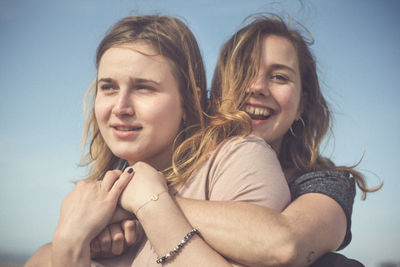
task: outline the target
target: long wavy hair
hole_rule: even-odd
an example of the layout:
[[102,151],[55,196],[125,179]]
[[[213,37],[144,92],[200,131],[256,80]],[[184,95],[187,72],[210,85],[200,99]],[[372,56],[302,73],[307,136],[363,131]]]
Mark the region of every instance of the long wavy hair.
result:
[[283,170],[291,170],[294,174],[291,178],[309,172],[321,170],[335,169],[349,172],[355,180],[363,194],[362,198],[365,199],[367,193],[378,189],[368,189],[363,175],[352,166],[337,166],[329,159],[320,155],[320,145],[331,126],[331,112],[325,99],[321,92],[316,67],[316,62],[309,48],[313,42],[313,38],[305,38],[299,30],[289,28],[281,17],[274,15],[270,16],[256,15],[249,18],[251,21],[232,36],[222,47],[214,74],[211,88],[210,113],[213,114],[223,107],[227,103],[233,103],[238,109],[242,109],[246,99],[246,90],[257,75],[261,57],[262,41],[265,36],[272,35],[283,37],[290,41],[297,51],[301,80],[302,96],[300,104],[302,108],[301,120],[295,120],[291,126],[294,135],[288,129],[283,138],[282,145],[278,156]]
[[[226,138],[232,136],[249,134],[251,130],[251,122],[244,112],[233,109],[222,114],[217,113],[213,116],[207,116],[205,112],[207,105],[206,76],[200,51],[194,35],[184,23],[179,19],[167,16],[150,15],[127,17],[119,21],[112,27],[98,46],[96,57],[96,65],[97,69],[102,56],[106,50],[112,47],[139,42],[143,42],[153,47],[162,56],[168,59],[172,64],[173,74],[178,82],[183,109],[186,116],[186,121],[182,123],[182,128],[175,139],[171,166],[163,171],[170,186],[174,187],[183,184],[198,165]],[[124,160],[113,155],[100,133],[94,113],[93,105],[97,90],[96,80],[89,89],[86,95],[84,108],[85,118],[85,125],[82,140],[84,158],[80,161],[82,166],[89,166],[88,179],[101,179],[108,170],[119,168],[124,164]]]

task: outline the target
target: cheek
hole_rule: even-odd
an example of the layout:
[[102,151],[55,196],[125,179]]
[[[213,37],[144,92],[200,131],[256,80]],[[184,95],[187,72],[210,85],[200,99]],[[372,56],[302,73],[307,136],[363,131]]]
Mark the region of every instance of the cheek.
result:
[[278,102],[282,112],[293,114],[296,114],[300,103],[300,97],[298,93],[296,91],[295,94],[292,90],[288,90],[286,91],[282,90],[281,92],[277,93],[276,98],[277,102]]
[[107,121],[111,113],[111,107],[110,103],[107,102],[100,98],[96,98],[95,100],[94,107],[94,112],[95,118],[100,128],[106,121]]
[[168,98],[166,99],[160,99],[152,101],[151,105],[144,105],[141,110],[142,110],[142,116],[146,118],[148,122],[155,123],[155,127],[162,127],[165,129],[167,128],[172,130],[179,126],[182,119],[183,114],[180,102],[175,99]]

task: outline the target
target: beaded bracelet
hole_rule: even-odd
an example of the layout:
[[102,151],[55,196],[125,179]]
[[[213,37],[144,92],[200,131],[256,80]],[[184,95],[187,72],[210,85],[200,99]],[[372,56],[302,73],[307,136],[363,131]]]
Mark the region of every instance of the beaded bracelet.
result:
[[180,249],[186,244],[188,240],[194,236],[194,235],[199,233],[200,232],[196,229],[194,229],[190,231],[176,247],[164,256],[161,257],[156,260],[156,263],[159,264],[163,263],[165,261],[179,252]]

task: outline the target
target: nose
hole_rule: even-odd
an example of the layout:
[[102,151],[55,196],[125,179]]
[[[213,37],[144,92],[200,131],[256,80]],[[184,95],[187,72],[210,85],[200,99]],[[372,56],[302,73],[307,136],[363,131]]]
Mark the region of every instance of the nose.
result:
[[113,109],[113,113],[117,116],[132,116],[134,113],[134,109],[131,97],[128,90],[120,90],[116,100],[116,103]]
[[251,84],[248,90],[248,93],[255,95],[269,96],[270,94],[269,85],[267,77],[264,76],[259,74],[256,78],[254,82],[252,83]]

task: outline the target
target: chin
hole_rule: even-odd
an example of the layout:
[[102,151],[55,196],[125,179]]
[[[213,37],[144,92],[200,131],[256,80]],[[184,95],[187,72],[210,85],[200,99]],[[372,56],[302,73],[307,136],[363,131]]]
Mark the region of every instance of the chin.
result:
[[123,160],[125,160],[129,162],[134,161],[134,160],[132,159],[137,157],[133,157],[132,153],[128,151],[118,151],[114,150],[113,152],[112,150],[113,155]]

